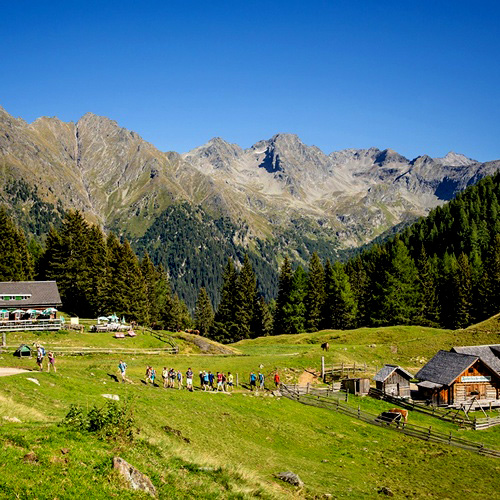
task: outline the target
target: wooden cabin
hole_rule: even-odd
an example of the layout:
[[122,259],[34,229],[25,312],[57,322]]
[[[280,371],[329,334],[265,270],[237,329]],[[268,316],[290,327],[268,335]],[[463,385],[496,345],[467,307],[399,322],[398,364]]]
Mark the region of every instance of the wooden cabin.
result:
[[473,400],[487,402],[495,402],[500,399],[500,374],[478,356],[441,350],[415,375],[420,381],[417,385],[419,389],[419,399],[423,399],[438,405],[449,405],[456,406]]
[[500,373],[500,345],[496,344],[496,345],[463,346],[458,347],[454,347],[449,351],[463,354],[467,354],[479,357],[483,361],[489,366],[499,373]]
[[375,376],[374,379],[376,383],[376,388],[386,394],[393,396],[406,397],[410,397],[410,380],[414,377],[410,373],[399,366],[386,364]]
[[55,318],[56,308],[61,306],[62,304],[57,285],[55,281],[35,281],[17,282],[14,281],[10,282],[0,282],[0,309],[8,313],[7,319],[18,320],[31,316],[27,311],[34,310],[38,310],[43,313],[45,312],[44,316],[50,319]]
[[349,378],[341,380],[341,385],[342,389],[351,394],[362,395],[367,395],[369,391],[370,387],[370,378]]

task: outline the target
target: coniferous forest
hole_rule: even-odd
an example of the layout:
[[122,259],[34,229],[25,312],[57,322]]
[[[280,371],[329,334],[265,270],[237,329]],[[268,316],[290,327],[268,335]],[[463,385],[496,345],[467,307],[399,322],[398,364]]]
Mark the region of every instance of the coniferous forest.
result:
[[500,282],[500,173],[481,181],[385,242],[375,244],[345,262],[332,262],[313,252],[306,270],[285,257],[280,266],[277,297],[267,302],[258,287],[259,276],[255,273],[250,256],[245,254],[241,262],[233,251],[228,257],[222,275],[222,283],[215,294],[211,287],[200,286],[193,316],[183,301],[172,291],[168,273],[161,263],[154,264],[147,252],[140,260],[127,240],[121,241],[112,233],[105,235],[100,228],[87,222],[78,211],[65,212],[60,228],[50,228],[43,247],[26,241],[23,231],[15,225],[4,210],[0,210],[0,220],[3,230],[0,280],[52,279],[57,281],[66,312],[84,317],[92,317],[112,313],[155,327],[176,330],[194,326],[203,334],[225,343],[271,334],[290,334],[321,329],[336,329],[403,324],[462,328],[499,312]]

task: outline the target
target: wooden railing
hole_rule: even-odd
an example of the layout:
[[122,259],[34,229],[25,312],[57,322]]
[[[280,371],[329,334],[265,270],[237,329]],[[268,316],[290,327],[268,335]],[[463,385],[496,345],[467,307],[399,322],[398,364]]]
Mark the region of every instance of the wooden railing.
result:
[[374,398],[383,400],[404,408],[431,416],[435,418],[457,424],[462,427],[470,428],[476,430],[483,430],[500,424],[500,417],[489,417],[468,419],[468,416],[461,416],[457,408],[452,408],[438,407],[430,405],[426,405],[414,401],[410,401],[395,397],[384,393],[378,389],[370,388],[369,395]]
[[500,458],[500,451],[494,449],[486,448],[484,444],[454,436],[451,433],[447,434],[432,429],[432,426],[424,427],[399,421],[397,422],[389,422],[381,418],[377,415],[362,411],[358,405],[357,409],[347,404],[343,401],[331,397],[319,396],[311,394],[302,394],[294,389],[294,386],[283,385],[280,387],[282,395],[292,400],[308,405],[335,411],[377,426],[382,427],[407,435],[412,436],[425,441],[448,445],[475,452],[483,455]]
[[42,319],[40,320],[12,320],[0,322],[0,332],[30,331],[56,331],[62,329],[64,324],[60,319]]

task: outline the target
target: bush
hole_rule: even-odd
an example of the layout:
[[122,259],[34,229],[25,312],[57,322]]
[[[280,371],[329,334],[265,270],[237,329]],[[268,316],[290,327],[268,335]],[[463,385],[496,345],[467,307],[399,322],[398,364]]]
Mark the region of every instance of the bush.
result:
[[82,408],[77,405],[71,405],[70,409],[61,424],[77,430],[96,434],[102,439],[119,439],[127,441],[132,441],[137,430],[135,427],[135,421],[131,407],[128,403],[120,404],[114,401],[108,401],[104,406],[100,407],[95,405],[85,414]]

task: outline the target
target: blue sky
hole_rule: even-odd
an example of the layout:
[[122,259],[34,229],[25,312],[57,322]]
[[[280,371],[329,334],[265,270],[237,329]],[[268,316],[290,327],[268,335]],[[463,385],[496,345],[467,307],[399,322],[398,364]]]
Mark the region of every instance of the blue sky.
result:
[[44,115],[75,121],[88,110],[115,119],[119,124],[133,130],[163,150],[187,151],[217,136],[245,147],[280,132],[296,133],[306,142],[329,152],[343,148],[390,147],[410,158],[423,154],[440,157],[452,149],[482,161],[500,158],[500,1],[353,1],[166,1],[8,1],[0,0],[0,104],[10,113],[30,121]]

